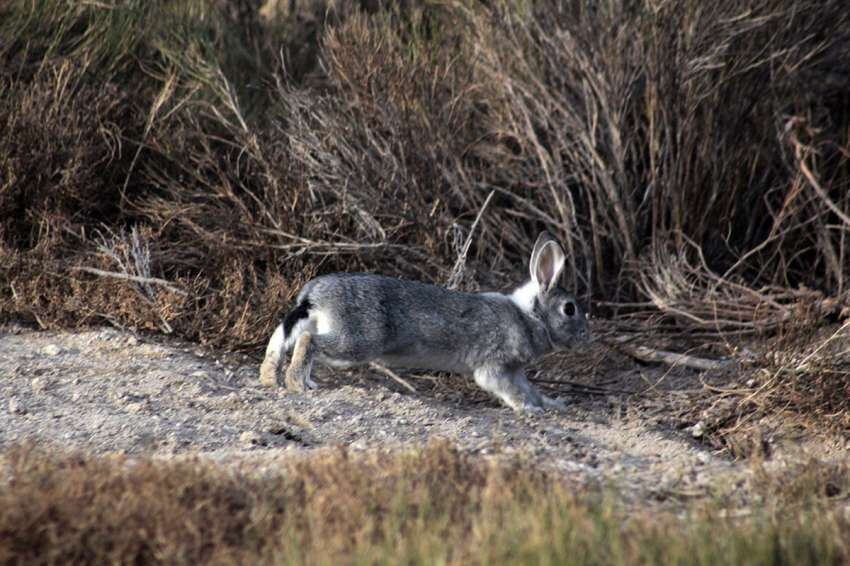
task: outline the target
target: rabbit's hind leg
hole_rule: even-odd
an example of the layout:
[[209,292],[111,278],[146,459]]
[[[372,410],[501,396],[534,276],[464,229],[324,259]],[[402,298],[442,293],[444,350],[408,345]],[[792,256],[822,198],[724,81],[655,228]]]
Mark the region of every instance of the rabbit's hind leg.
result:
[[348,369],[366,364],[376,358],[377,354],[373,343],[362,343],[357,340],[346,339],[345,334],[333,333],[315,333],[312,339],[312,344],[317,360],[323,364],[333,368],[342,369]]
[[279,385],[279,377],[285,342],[284,328],[281,324],[278,325],[269,341],[263,361],[260,368],[259,376],[259,380],[262,385],[269,387],[274,387]]
[[473,373],[475,382],[482,388],[497,397],[516,412],[539,413],[544,410],[544,399],[527,380],[521,370],[513,370],[503,367],[486,367],[477,369]]
[[312,342],[312,334],[307,331],[303,331],[297,338],[291,354],[289,366],[285,374],[285,383],[288,390],[296,392],[303,392],[307,389],[315,389],[317,386],[310,376],[312,367],[314,352],[314,348]]

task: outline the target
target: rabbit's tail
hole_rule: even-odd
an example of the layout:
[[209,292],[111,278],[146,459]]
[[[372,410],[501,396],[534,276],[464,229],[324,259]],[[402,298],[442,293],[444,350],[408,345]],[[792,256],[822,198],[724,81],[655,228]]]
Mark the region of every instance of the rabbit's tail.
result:
[[309,300],[304,299],[291,311],[287,313],[283,320],[276,328],[270,339],[265,352],[265,357],[260,369],[260,381],[265,385],[271,386],[277,384],[284,353],[292,350],[298,337],[306,328],[309,323],[309,310],[312,306]]

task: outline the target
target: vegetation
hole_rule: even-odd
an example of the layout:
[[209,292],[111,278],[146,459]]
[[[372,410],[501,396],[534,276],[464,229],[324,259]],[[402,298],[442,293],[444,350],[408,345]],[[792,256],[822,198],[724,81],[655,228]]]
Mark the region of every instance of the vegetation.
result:
[[595,490],[571,486],[520,463],[485,463],[472,461],[443,444],[433,444],[420,452],[404,454],[323,452],[264,475],[232,471],[200,461],[166,462],[147,459],[53,455],[27,447],[6,451],[0,497],[0,563],[258,563],[412,563],[683,564],[839,564],[850,560],[850,521],[838,502],[850,492],[850,474],[847,469],[806,468],[759,484],[785,494],[762,504],[753,492],[753,507],[689,505],[676,509],[626,508]]
[[[102,321],[168,331],[233,348],[255,348],[267,334],[275,315],[267,305],[283,305],[304,278],[319,270],[370,269],[444,282],[468,226],[491,190],[497,193],[474,238],[467,285],[503,283],[515,275],[537,230],[547,227],[568,245],[569,285],[591,301],[642,301],[679,327],[754,332],[786,323],[799,303],[812,304],[818,315],[836,315],[847,305],[849,198],[847,184],[850,15],[841,1],[755,0],[632,2],[407,2],[381,9],[380,3],[267,2],[261,11],[248,0],[69,2],[12,0],[2,9],[0,183],[3,267],[0,313],[27,317],[47,327]],[[84,267],[173,282],[168,286],[98,275]]]
[[[225,349],[257,351],[302,283],[318,272],[368,270],[442,283],[458,273],[465,289],[515,283],[537,231],[546,228],[566,243],[568,287],[621,330],[707,339],[733,351],[742,335],[768,340],[764,353],[745,358],[753,386],[707,391],[693,409],[711,408],[705,439],[738,450],[737,434],[766,415],[792,414],[816,425],[850,432],[850,320],[850,57],[850,15],[845,0],[570,0],[326,1],[168,0],[10,0],[0,3],[0,319],[21,318],[47,329],[105,323],[162,332]],[[594,491],[579,490],[525,466],[475,464],[442,445],[415,454],[356,457],[343,451],[306,459],[266,478],[199,464],[56,455],[23,448],[7,452],[0,490],[0,562],[260,561],[329,563],[344,555],[354,562],[736,563],[850,562],[848,515],[830,501],[848,494],[847,470],[777,489],[740,516],[723,507],[688,506],[658,513],[620,507]],[[460,250],[471,235],[468,261],[454,271]],[[493,193],[474,235],[470,226]]]

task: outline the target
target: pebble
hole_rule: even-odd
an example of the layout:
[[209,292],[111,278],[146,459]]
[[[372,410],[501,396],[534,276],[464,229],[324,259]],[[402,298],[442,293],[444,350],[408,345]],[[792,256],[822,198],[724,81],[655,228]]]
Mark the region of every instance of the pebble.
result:
[[246,431],[241,434],[239,438],[241,443],[251,446],[258,445],[262,444],[262,438],[260,434],[254,431]]
[[33,378],[30,383],[32,391],[36,394],[42,393],[49,385],[46,379],[42,378]]
[[701,438],[705,431],[705,425],[702,420],[694,425],[692,429],[691,434],[693,438]]
[[61,348],[55,344],[49,344],[43,347],[41,351],[43,355],[50,356],[56,356],[62,352]]
[[9,399],[8,404],[8,412],[14,414],[25,414],[26,411],[17,399],[13,397]]
[[140,402],[134,402],[126,405],[125,410],[130,413],[136,414],[142,412],[144,409],[144,403]]

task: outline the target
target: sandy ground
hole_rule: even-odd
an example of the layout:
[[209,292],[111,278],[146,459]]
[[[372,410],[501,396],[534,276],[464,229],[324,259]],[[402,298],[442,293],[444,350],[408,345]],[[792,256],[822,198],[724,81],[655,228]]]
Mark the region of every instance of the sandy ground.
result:
[[[432,437],[443,438],[474,454],[520,454],[580,482],[612,481],[629,492],[663,500],[668,494],[705,493],[719,485],[740,482],[749,468],[722,453],[711,452],[694,440],[691,429],[672,422],[666,395],[686,392],[700,382],[700,375],[691,369],[672,374],[664,368],[642,367],[624,360],[617,386],[633,388],[656,380],[665,383],[655,396],[597,395],[566,395],[567,412],[533,417],[520,416],[479,394],[463,376],[443,378],[441,386],[410,393],[377,372],[316,372],[322,388],[301,395],[262,387],[257,380],[258,360],[234,356],[219,359],[193,345],[106,328],[82,332],[42,332],[11,324],[0,328],[0,447],[28,441],[101,453],[151,454],[164,457],[191,454],[227,463],[237,462],[269,467],[277,460],[340,444],[355,449],[421,446]],[[457,379],[457,391],[452,391],[452,379]],[[415,386],[428,381],[411,379]]]

